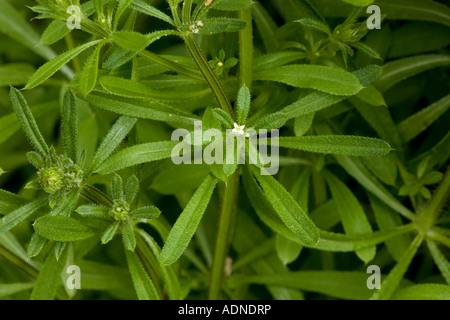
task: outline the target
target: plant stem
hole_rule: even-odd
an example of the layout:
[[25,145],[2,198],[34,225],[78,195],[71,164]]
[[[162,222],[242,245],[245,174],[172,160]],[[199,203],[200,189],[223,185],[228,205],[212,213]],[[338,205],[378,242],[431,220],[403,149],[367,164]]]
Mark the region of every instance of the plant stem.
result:
[[85,184],[82,188],[80,194],[85,198],[95,204],[102,204],[108,207],[112,207],[114,203],[113,202],[109,197],[100,190],[90,185]]
[[156,54],[146,50],[139,52],[139,55],[149,60],[167,68],[170,70],[197,80],[204,80],[204,78],[197,70],[189,68],[169,60],[162,57]]
[[[238,167],[233,175],[229,177],[226,183],[222,199],[222,204],[216,241],[214,254],[211,267],[210,280],[208,295],[209,300],[217,300],[221,298],[221,294],[225,268],[225,260],[228,254],[230,241],[229,242],[231,228],[236,204],[236,197],[239,184],[240,171]],[[247,22],[247,26],[239,32],[240,52],[240,70],[239,76],[240,86],[246,85],[251,90],[252,83],[253,51],[252,13],[250,8],[239,12],[239,17]],[[227,99],[227,106],[230,110],[231,116],[235,119],[230,105]],[[205,60],[207,68],[214,78],[217,79]],[[219,104],[223,109],[223,102],[218,100]],[[221,87],[217,80],[218,87]]]
[[239,11],[239,18],[247,23],[245,28],[239,32],[240,70],[239,78],[240,80],[240,86],[247,86],[251,92],[252,85],[253,67],[253,39],[252,16],[252,8],[250,7],[245,10]]
[[207,82],[211,89],[219,105],[224,111],[228,111],[235,122],[236,120],[231,105],[225,92],[217,77],[210,67],[192,35],[188,35],[184,37],[187,48],[191,55],[198,68]]
[[224,270],[225,260],[228,253],[230,232],[235,209],[237,191],[239,183],[239,179],[240,173],[238,167],[234,174],[230,176],[225,185],[222,201],[217,234],[214,254],[211,267],[208,299],[213,300],[217,300],[221,298],[221,293],[224,274]]

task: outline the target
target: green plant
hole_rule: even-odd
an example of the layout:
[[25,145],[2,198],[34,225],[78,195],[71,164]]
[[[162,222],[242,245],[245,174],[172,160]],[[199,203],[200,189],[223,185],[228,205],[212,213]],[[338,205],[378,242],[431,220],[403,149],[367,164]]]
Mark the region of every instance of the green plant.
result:
[[[328,297],[344,299],[450,299],[450,267],[446,255],[450,245],[447,200],[450,191],[448,113],[448,84],[450,8],[436,1],[376,0],[386,20],[381,31],[367,29],[365,7],[375,1],[297,0],[270,1],[232,0],[146,0],[36,0],[37,4],[0,0],[0,14],[5,43],[0,71],[0,106],[14,108],[0,118],[1,166],[8,171],[0,182],[16,192],[0,191],[0,270],[0,297],[27,298],[31,288],[31,299],[196,299],[296,299]],[[197,163],[196,153],[209,147],[203,132],[214,128],[228,149],[227,130],[244,137],[248,161],[240,164],[237,154],[219,163]],[[269,173],[267,159],[252,148],[250,129],[272,131],[264,143],[281,147],[279,174]],[[51,19],[40,37],[18,12],[27,3],[37,20]],[[369,264],[379,265],[385,274],[380,290],[371,291],[366,285]],[[66,268],[78,264],[82,277],[82,291],[66,287]],[[81,30],[70,30],[67,23],[74,16],[66,10],[71,5],[81,6]],[[37,56],[18,64],[12,53],[17,42]],[[171,158],[180,147],[195,163],[175,165]],[[188,133],[181,142],[171,140],[171,132],[182,128]],[[38,56],[49,61],[34,70]],[[68,50],[57,56],[49,46]],[[194,122],[202,124],[199,142]],[[411,265],[418,268],[417,274],[406,273]],[[17,132],[21,128],[29,143]],[[439,273],[433,272],[431,262],[437,266]],[[406,16],[413,21],[398,22]],[[254,283],[265,287],[256,291]]]

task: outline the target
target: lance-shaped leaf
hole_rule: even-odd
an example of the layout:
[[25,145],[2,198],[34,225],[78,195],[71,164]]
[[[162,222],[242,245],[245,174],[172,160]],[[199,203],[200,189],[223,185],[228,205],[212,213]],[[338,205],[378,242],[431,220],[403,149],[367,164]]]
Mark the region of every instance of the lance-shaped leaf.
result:
[[106,174],[139,164],[169,158],[171,157],[173,148],[181,142],[174,141],[166,141],[164,142],[157,142],[138,145],[133,146],[122,150],[103,163],[96,171],[101,174]]
[[113,30],[115,31],[117,28],[119,22],[122,15],[125,11],[131,4],[134,1],[132,0],[119,0],[119,3],[114,17],[113,24]]
[[34,148],[44,157],[49,153],[49,149],[40,131],[28,105],[24,97],[20,91],[12,87],[11,88],[10,93],[10,97],[12,105],[21,126]]
[[114,199],[118,199],[123,200],[124,196],[123,189],[123,182],[121,176],[117,174],[114,174],[114,175],[111,182],[111,194],[113,198]]
[[450,108],[450,95],[448,95],[436,102],[425,108],[401,122],[397,127],[398,130],[403,142],[407,142],[411,140],[417,136],[421,133],[432,124]]
[[137,52],[144,50],[150,43],[150,38],[142,34],[135,32],[125,31],[114,32],[112,37],[115,43],[119,46],[130,51]]
[[4,233],[10,230],[18,224],[26,219],[39,210],[43,207],[47,200],[44,196],[20,207],[6,215],[0,220],[0,234]]
[[131,205],[135,200],[138,194],[139,188],[139,182],[136,176],[132,175],[126,180],[125,187],[125,201]]
[[431,241],[428,240],[427,243],[428,247],[433,258],[441,273],[445,279],[448,285],[449,284],[450,286],[450,263],[444,255],[439,249],[435,242]]
[[115,221],[105,230],[101,238],[101,240],[102,244],[106,244],[111,241],[117,232],[118,228],[120,224],[120,221]]
[[267,175],[261,175],[256,167],[252,167],[254,176],[255,176],[262,188],[265,196],[289,230],[293,232],[303,244],[315,246],[319,241],[320,236],[318,228],[314,224],[299,205],[278,181],[271,176]]
[[149,101],[149,100],[126,98],[98,92],[92,92],[85,98],[88,102],[102,109],[110,111],[115,113],[143,119],[148,119],[160,121],[164,121],[185,126],[191,126],[194,121],[199,119],[195,116],[184,112],[161,102],[155,100]]
[[359,92],[363,87],[357,77],[346,70],[335,67],[312,65],[288,65],[277,68],[258,72],[254,76],[254,80],[265,80],[281,82],[295,87],[315,89],[321,91],[332,94],[344,96],[353,95]]
[[241,87],[238,93],[236,104],[238,123],[238,124],[242,125],[245,124],[250,108],[251,101],[251,97],[249,89],[245,86],[244,86],[242,87]]
[[82,95],[85,96],[91,92],[94,88],[96,84],[97,80],[98,72],[98,66],[99,62],[100,52],[103,46],[103,43],[97,46],[89,58],[84,67],[81,76],[79,84],[79,90]]
[[392,295],[397,288],[400,282],[408,268],[412,260],[421,244],[423,240],[423,234],[418,234],[400,260],[394,268],[390,272],[386,279],[381,283],[381,289],[376,291],[370,298],[372,300],[386,300],[390,299]]
[[77,241],[86,239],[94,235],[93,231],[89,228],[77,220],[69,217],[61,216],[46,215],[37,219],[33,225],[36,232],[43,237],[50,240],[58,241],[62,242]]
[[64,53],[58,56],[46,63],[37,70],[28,81],[24,89],[32,89],[39,85],[50,77],[60,69],[67,63],[79,54],[88,48],[99,43],[104,40],[96,40],[84,44],[79,46]]
[[225,32],[236,32],[245,28],[246,22],[242,20],[230,18],[212,18],[203,20],[202,21],[203,26],[196,26],[193,28],[198,28],[200,34],[211,35],[220,33]]
[[318,153],[332,154],[353,156],[366,157],[370,157],[385,156],[392,150],[388,143],[382,140],[373,138],[356,136],[324,135],[319,136],[284,137],[279,137],[279,146],[293,149]]
[[357,6],[367,6],[373,3],[375,1],[373,0],[343,0],[343,1],[351,4]]
[[77,110],[76,99],[73,93],[69,89],[66,93],[63,101],[62,118],[61,128],[63,141],[66,153],[75,163],[78,163],[79,158],[78,147],[78,114]]
[[313,19],[306,18],[302,19],[295,22],[298,22],[304,26],[310,28],[326,33],[326,34],[331,35],[331,31],[328,25],[319,20]]
[[27,250],[27,256],[30,258],[37,256],[42,250],[47,242],[49,240],[45,238],[34,232],[32,236],[29,244]]
[[[337,206],[345,232],[350,235],[355,235],[368,234],[372,232],[372,228],[361,205],[350,189],[341,181],[330,172],[325,170],[324,174],[331,191],[334,200]],[[375,257],[376,251],[375,246],[366,248],[355,251],[358,257],[366,263],[370,261]]]
[[400,289],[395,292],[391,299],[394,300],[437,300],[448,301],[450,294],[450,286],[442,284],[434,284],[421,284],[409,286],[405,288]]
[[56,295],[58,286],[61,284],[61,280],[60,275],[63,269],[65,260],[63,255],[62,259],[57,260],[54,254],[48,254],[44,263],[41,269],[38,277],[35,283],[33,290],[31,294],[30,300],[53,300]]
[[128,217],[127,219],[123,221],[122,225],[123,225],[122,235],[123,237],[124,248],[130,251],[134,251],[136,246],[136,238],[134,232],[133,226],[131,221]]
[[118,146],[133,127],[136,123],[137,119],[126,116],[121,116],[115,123],[109,132],[100,145],[95,154],[86,172],[86,176],[90,175],[94,171],[105,161]]
[[175,24],[171,18],[167,15],[154,7],[148,4],[141,0],[133,0],[133,3],[129,6],[133,9],[140,12],[159,19],[164,21],[172,25],[176,25]]
[[147,273],[138,257],[135,253],[128,250],[125,250],[128,266],[132,279],[137,296],[139,300],[159,300],[160,298],[152,281]]
[[218,180],[211,175],[208,175],[196,191],[172,228],[161,252],[159,260],[162,265],[169,265],[174,263],[183,253],[187,247],[192,237],[196,231],[199,223],[207,207]]
[[276,240],[276,249],[278,256],[283,263],[285,265],[289,264],[297,259],[303,247],[298,243],[288,239],[278,234],[277,233]]
[[131,212],[133,219],[145,219],[149,220],[158,218],[161,212],[157,207],[153,206],[145,206],[147,207],[142,207]]
[[442,55],[430,54],[428,55],[422,55],[395,60],[387,63],[384,67],[383,75],[375,82],[375,86],[383,92],[388,90],[396,84],[419,73],[441,66],[446,66],[450,65],[450,55]]
[[34,285],[34,282],[28,282],[26,283],[16,283],[0,284],[0,298],[14,294],[23,291],[32,289]]

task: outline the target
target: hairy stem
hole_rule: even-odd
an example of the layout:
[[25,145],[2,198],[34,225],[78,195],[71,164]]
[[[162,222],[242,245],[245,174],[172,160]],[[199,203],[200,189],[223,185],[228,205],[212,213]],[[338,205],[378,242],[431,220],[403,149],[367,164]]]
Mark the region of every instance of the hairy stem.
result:
[[235,210],[237,190],[239,183],[239,168],[237,168],[234,174],[230,176],[225,186],[222,201],[218,227],[214,254],[211,267],[208,299],[213,300],[217,300],[221,298],[221,293],[224,274],[225,261],[228,254],[230,231]]
[[211,69],[192,35],[184,36],[184,38],[187,48],[191,55],[198,68],[207,82],[211,89],[220,107],[225,111],[229,112],[234,121],[236,121],[231,105],[227,96],[223,88],[214,72]]

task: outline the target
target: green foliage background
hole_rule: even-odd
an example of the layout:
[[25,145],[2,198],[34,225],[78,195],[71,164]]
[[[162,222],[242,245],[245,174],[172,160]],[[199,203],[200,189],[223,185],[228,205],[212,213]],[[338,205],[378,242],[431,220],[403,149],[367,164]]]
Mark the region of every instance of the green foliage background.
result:
[[[448,299],[450,299],[450,239],[448,198],[450,190],[449,88],[450,2],[426,0],[213,0],[209,6],[202,0],[82,0],[82,30],[68,30],[66,8],[76,0],[0,0],[0,299]],[[257,129],[280,129],[280,170],[274,177],[259,174],[263,165],[174,165],[169,157],[176,142],[170,141],[174,128],[193,130],[193,120],[201,120],[203,128],[230,129],[236,124]],[[372,4],[380,6],[383,19],[381,30],[366,29],[367,7]],[[368,265],[379,265],[382,275],[381,290],[369,290],[366,285]],[[68,265],[78,265],[81,270],[81,291],[66,288]]]

